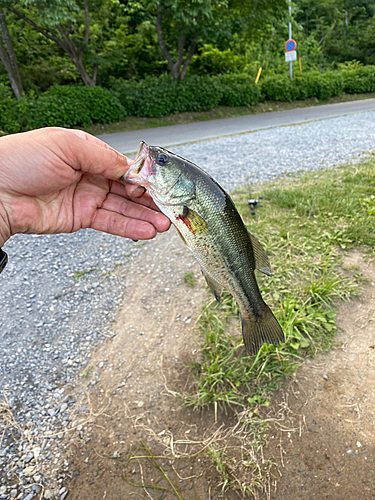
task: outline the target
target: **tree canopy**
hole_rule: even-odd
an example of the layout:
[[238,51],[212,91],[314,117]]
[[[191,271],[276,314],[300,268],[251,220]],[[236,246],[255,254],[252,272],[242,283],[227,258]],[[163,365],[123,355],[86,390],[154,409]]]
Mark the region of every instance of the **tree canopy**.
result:
[[[178,81],[184,79],[187,74],[247,73],[254,78],[260,64],[264,59],[264,71],[271,75],[285,71],[284,46],[288,36],[288,0],[254,0],[247,2],[238,0],[0,0],[0,82],[11,86],[16,97],[32,92],[39,94],[55,84],[81,83],[88,86],[108,86],[113,79],[137,79],[169,73]],[[375,64],[375,0],[295,0],[291,3],[293,33],[304,68],[329,69],[354,61],[363,64]]]

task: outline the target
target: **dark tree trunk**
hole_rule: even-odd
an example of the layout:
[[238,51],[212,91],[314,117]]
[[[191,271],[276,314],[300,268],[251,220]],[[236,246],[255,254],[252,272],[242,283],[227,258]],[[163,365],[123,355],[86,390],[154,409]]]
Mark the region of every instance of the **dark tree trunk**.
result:
[[96,85],[97,71],[99,65],[98,63],[94,64],[93,69],[92,76],[90,76],[86,69],[85,65],[83,63],[83,53],[78,53],[76,50],[72,55],[68,54],[80,75],[85,85],[93,87]]
[[183,64],[180,74],[180,80],[183,81],[186,75],[187,70],[195,51],[196,47],[196,43],[197,42],[193,41],[190,46],[190,49],[188,54]]
[[183,54],[186,37],[182,36],[178,38],[178,45],[177,60],[174,62],[171,55],[165,45],[162,34],[161,21],[161,13],[159,8],[156,20],[156,27],[158,42],[162,53],[166,59],[171,73],[174,79],[177,80],[183,81],[186,75],[187,70],[195,51],[196,47],[195,39],[191,42],[189,52],[184,60]]
[[8,74],[12,89],[16,98],[19,99],[21,98],[23,93],[23,89],[21,80],[18,68],[16,56],[13,45],[7,26],[6,21],[4,9],[0,9],[0,60],[4,65]]

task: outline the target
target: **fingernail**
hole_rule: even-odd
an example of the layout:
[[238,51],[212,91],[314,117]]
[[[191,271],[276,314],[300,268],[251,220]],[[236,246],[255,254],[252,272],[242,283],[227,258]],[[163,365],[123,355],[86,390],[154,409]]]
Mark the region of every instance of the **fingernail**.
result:
[[146,191],[144,187],[142,186],[138,186],[130,195],[131,198],[136,197],[141,197],[145,192]]

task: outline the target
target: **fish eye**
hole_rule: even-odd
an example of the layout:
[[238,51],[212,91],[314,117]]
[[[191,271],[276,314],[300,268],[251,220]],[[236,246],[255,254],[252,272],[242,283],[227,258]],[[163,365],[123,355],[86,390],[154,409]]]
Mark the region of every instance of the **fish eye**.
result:
[[156,159],[156,161],[159,165],[163,166],[167,164],[168,160],[168,156],[164,154],[159,154]]

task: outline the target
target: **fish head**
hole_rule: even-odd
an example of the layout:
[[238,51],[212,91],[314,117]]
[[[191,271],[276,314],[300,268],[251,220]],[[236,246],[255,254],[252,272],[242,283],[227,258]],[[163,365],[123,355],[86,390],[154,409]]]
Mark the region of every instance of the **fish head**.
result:
[[142,141],[134,163],[122,178],[121,180],[142,186],[148,190],[155,201],[165,205],[179,205],[183,203],[188,203],[195,195],[195,184],[190,178],[188,169],[186,167],[186,161],[176,155],[161,147],[153,146],[149,146]]

